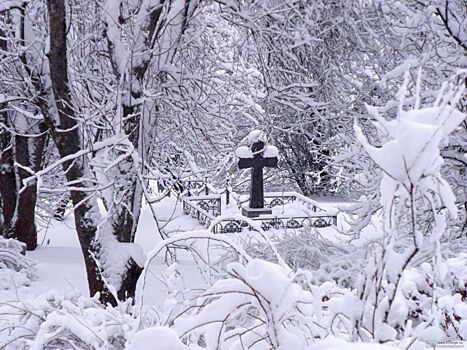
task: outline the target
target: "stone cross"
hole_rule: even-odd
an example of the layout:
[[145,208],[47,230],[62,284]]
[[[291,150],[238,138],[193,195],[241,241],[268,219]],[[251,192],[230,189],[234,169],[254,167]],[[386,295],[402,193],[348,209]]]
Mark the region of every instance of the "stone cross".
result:
[[250,197],[249,208],[244,208],[243,214],[249,217],[255,217],[264,214],[270,214],[272,210],[264,209],[264,197],[263,174],[263,167],[277,167],[278,160],[277,155],[277,148],[273,146],[267,146],[264,141],[258,140],[253,142],[250,149],[244,146],[237,149],[236,154],[239,159],[238,164],[239,168],[242,169],[251,168],[251,174]]

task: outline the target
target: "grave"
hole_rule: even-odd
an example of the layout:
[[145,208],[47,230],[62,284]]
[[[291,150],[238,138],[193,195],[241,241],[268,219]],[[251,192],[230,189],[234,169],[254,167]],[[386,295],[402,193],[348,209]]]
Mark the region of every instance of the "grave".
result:
[[247,230],[255,230],[258,226],[265,231],[270,230],[277,230],[300,229],[305,227],[324,228],[337,225],[337,218],[338,210],[331,208],[325,209],[317,202],[294,191],[270,192],[264,193],[263,172],[264,167],[276,168],[278,161],[278,152],[277,148],[267,143],[264,131],[254,130],[247,136],[248,146],[237,147],[235,154],[238,159],[238,168],[243,169],[251,169],[251,182],[248,196],[234,192],[227,181],[226,189],[219,189],[209,184],[207,178],[187,178],[181,182],[185,191],[176,195],[183,204],[183,213],[190,216],[215,233],[237,233]]
[[250,143],[250,147],[244,146],[239,147],[236,151],[236,156],[239,158],[238,165],[240,169],[244,169],[251,168],[250,198],[248,206],[242,206],[242,214],[250,218],[259,217],[257,216],[272,214],[271,208],[264,208],[264,194],[263,171],[263,167],[277,167],[278,160],[277,156],[278,152],[276,147],[267,144],[264,132],[259,130],[254,130],[247,136]]

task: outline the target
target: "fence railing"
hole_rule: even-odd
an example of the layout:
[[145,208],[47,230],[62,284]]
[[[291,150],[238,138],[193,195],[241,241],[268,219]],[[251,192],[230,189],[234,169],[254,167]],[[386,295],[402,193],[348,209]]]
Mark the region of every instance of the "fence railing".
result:
[[209,227],[211,223],[215,218],[215,216],[210,213],[197,205],[196,202],[190,202],[192,201],[185,199],[187,198],[182,198],[183,208],[183,210],[184,214],[189,215],[193,218],[197,219],[200,223],[207,227]]
[[[328,227],[333,225],[337,225],[337,215],[330,215],[326,213],[317,213],[310,216],[281,216],[265,215],[260,217],[252,218],[253,221],[262,223],[259,226],[265,231],[272,229],[297,229],[305,227],[312,227],[319,228]],[[240,219],[226,219],[220,221],[212,228],[212,232],[217,233],[236,233],[241,232],[245,229],[251,230],[255,229],[246,222]]]
[[183,194],[190,197],[193,196],[198,196],[214,194],[219,194],[221,192],[208,183],[207,179],[201,180],[203,179],[189,179],[187,180],[181,180],[180,182],[183,189]]
[[189,202],[193,203],[200,208],[216,217],[221,215],[221,195],[207,195],[205,196],[197,196],[183,197],[185,201],[189,201]]
[[[320,207],[319,203],[296,192],[267,192],[264,196],[264,205],[267,209],[299,201],[308,209],[312,212],[310,215],[264,215],[251,219],[260,223],[260,227],[266,231],[272,229],[296,229],[306,227],[314,227],[319,228],[337,225],[337,212],[329,212]],[[221,195],[218,190],[209,192],[218,194],[199,195],[203,192],[208,193],[209,186],[203,180],[190,180],[186,188],[191,189],[190,195],[185,194],[179,197],[183,203],[183,212],[198,220],[201,224],[207,227],[210,226],[211,222],[222,214],[221,199]],[[245,229],[254,230],[247,222],[237,219],[227,219],[219,221],[211,230],[215,233],[231,233],[240,232]],[[228,192],[231,196],[239,205],[244,202],[239,195],[234,192]],[[228,194],[226,189],[222,194]],[[192,193],[198,193],[193,197]]]
[[[264,194],[264,208],[271,208],[295,202],[296,201],[300,201],[304,206],[304,207],[313,212],[322,212],[324,213],[329,212],[324,209],[320,207],[319,203],[296,192],[268,192]],[[239,207],[244,204],[248,201],[248,197],[244,195],[235,194],[232,198],[236,200],[237,204]]]

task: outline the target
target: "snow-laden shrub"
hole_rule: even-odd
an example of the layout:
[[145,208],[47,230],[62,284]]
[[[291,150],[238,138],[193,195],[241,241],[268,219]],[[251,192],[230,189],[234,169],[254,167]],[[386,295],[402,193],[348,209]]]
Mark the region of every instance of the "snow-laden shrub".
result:
[[295,280],[297,276],[292,270],[280,265],[257,259],[253,259],[245,265],[238,263],[232,263],[227,266],[230,278],[219,280],[210,288],[199,296],[191,306],[175,320],[174,328],[182,339],[197,344],[202,344],[208,349],[283,349],[304,349],[313,342],[316,337],[324,336],[326,332],[316,324],[321,304],[310,291],[305,291]]
[[124,349],[126,340],[134,334],[139,324],[137,319],[130,314],[130,303],[120,304],[116,307],[103,307],[96,298],[83,297],[78,294],[64,295],[55,291],[51,291],[32,300],[26,300],[0,303],[0,349],[7,349],[94,349]]
[[[276,249],[275,253],[271,247],[270,243],[263,240],[257,235],[255,236],[253,230],[249,235],[249,239],[244,239],[241,243],[246,253],[251,257],[271,262],[277,263],[277,259],[276,252],[284,260],[291,269],[295,271],[302,270],[308,270],[313,271],[311,276],[313,284],[320,284],[326,281],[331,280],[335,281],[338,285],[346,287],[353,287],[359,271],[358,262],[362,260],[362,252],[354,247],[333,242],[325,238],[315,229],[311,227],[307,227],[296,230],[291,230],[279,235],[272,237],[271,241]],[[226,265],[238,259],[238,254],[231,250],[227,250],[221,261]]]
[[[423,263],[419,268],[411,268],[405,271],[401,283],[400,293],[398,301],[401,305],[401,309],[406,310],[405,317],[400,317],[397,321],[407,329],[407,321],[410,320],[412,326],[422,329],[436,323],[439,328],[444,331],[446,337],[450,339],[458,339],[467,340],[467,253],[461,253],[458,257],[445,260],[442,264],[443,272],[440,277],[435,274],[431,265],[427,263]],[[436,316],[433,320],[433,314],[432,310],[435,303],[436,305]],[[432,299],[436,295],[436,300]]]
[[[329,282],[321,287],[322,293],[323,307],[326,311],[327,317],[322,319],[321,326],[327,329],[334,334],[355,334],[357,340],[368,341],[375,338],[409,344],[414,339],[425,341],[433,332],[437,332],[437,341],[446,340],[467,340],[467,254],[463,253],[459,257],[447,259],[443,264],[443,278],[437,278],[431,265],[425,262],[416,267],[411,267],[404,270],[400,279],[396,294],[391,303],[386,321],[376,328],[375,324],[382,315],[374,314],[374,309],[365,307],[376,303],[377,293],[385,294],[393,287],[384,280],[381,285],[382,291],[377,291],[372,295],[366,294],[360,289],[347,289],[339,287],[335,283]],[[361,279],[368,279],[369,271],[373,272],[378,270],[368,266],[363,268]],[[391,301],[387,298],[382,303]]]
[[24,255],[25,249],[25,245],[17,240],[11,239],[6,239],[0,236],[0,290],[5,290],[17,288],[23,285],[29,285],[31,281],[35,279],[36,276],[35,263]]
[[277,243],[276,247],[282,258],[295,270],[302,268],[314,270],[318,269],[322,264],[330,262],[333,257],[338,255],[349,254],[350,247],[345,247],[329,240],[320,235],[314,228],[307,228],[294,232],[286,232]]
[[177,350],[194,349],[199,347],[188,347],[184,345],[173,330],[160,324],[160,312],[154,308],[146,307],[137,313],[131,301],[120,303],[115,307],[110,305],[104,306],[99,302],[98,295],[93,298],[81,296],[78,292],[67,295],[55,291],[51,291],[31,300],[26,300],[7,302],[0,302],[0,349],[11,350],[73,349],[78,350],[137,350],[151,349],[166,350]]
[[[439,325],[443,311],[440,304],[444,297],[448,299],[458,293],[443,286],[445,278],[455,281],[457,272],[447,278],[447,264],[441,250],[442,237],[449,231],[447,224],[449,217],[457,217],[457,208],[453,191],[441,174],[441,168],[444,164],[440,151],[451,133],[465,120],[465,115],[455,108],[464,93],[464,87],[444,85],[437,99],[432,106],[420,108],[420,96],[416,94],[414,108],[405,111],[404,107],[409,77],[408,71],[398,95],[400,99],[396,118],[381,115],[377,107],[367,107],[378,133],[377,141],[369,142],[372,138],[365,136],[361,127],[355,123],[356,137],[370,157],[381,170],[380,193],[380,203],[382,207],[382,225],[378,228],[380,233],[372,251],[368,253],[358,281],[354,304],[359,306],[349,318],[351,325],[349,331],[353,339],[373,339],[381,342],[398,340],[410,337],[426,339],[434,343],[453,336],[460,337],[459,331],[453,335],[448,326]],[[421,268],[432,272],[432,282],[418,289],[420,306],[411,310],[414,317],[422,312],[426,313],[428,319],[417,328],[404,320],[409,307],[400,296],[404,281],[404,276],[417,261],[425,262]],[[425,225],[428,216],[432,217],[433,224]],[[419,93],[420,73],[416,89]],[[424,274],[417,269],[417,274]]]

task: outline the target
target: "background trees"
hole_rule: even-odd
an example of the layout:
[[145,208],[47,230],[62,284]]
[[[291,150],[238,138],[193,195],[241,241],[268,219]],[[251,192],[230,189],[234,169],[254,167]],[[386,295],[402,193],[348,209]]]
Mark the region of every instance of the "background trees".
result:
[[[351,172],[361,170],[361,166],[343,166],[346,158],[354,151],[352,128],[354,118],[366,119],[365,104],[374,104],[385,110],[391,110],[393,115],[397,99],[395,95],[405,69],[409,69],[414,82],[418,68],[422,68],[422,100],[433,101],[442,81],[447,80],[466,64],[465,53],[465,14],[459,1],[384,1],[366,2],[342,1],[289,1],[273,0],[261,2],[231,2],[221,8],[226,17],[244,29],[245,41],[249,48],[248,62],[261,72],[264,94],[255,100],[264,109],[262,124],[266,124],[271,136],[281,149],[284,158],[282,165],[286,173],[305,194],[316,193],[347,192],[351,189],[362,190],[358,177]],[[408,106],[414,101],[405,101]],[[451,18],[447,23],[443,18]],[[409,91],[415,87],[411,83]]]
[[35,221],[35,207],[37,199],[36,180],[31,181],[27,187],[23,187],[23,181],[33,173],[41,168],[44,147],[47,135],[45,125],[38,114],[38,110],[29,102],[35,99],[37,95],[31,89],[31,82],[37,78],[37,73],[34,69],[36,58],[27,53],[27,46],[31,44],[28,29],[28,19],[21,4],[12,2],[5,9],[0,9],[0,15],[2,19],[0,26],[0,69],[3,79],[0,91],[1,159],[1,177],[0,190],[3,206],[3,236],[16,238],[25,243],[28,250],[34,249],[37,244],[37,237]]

